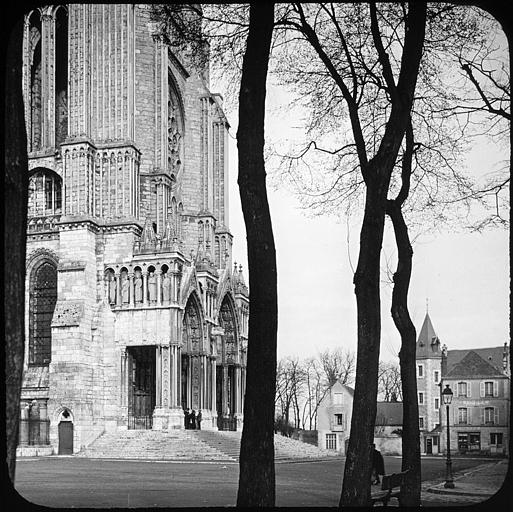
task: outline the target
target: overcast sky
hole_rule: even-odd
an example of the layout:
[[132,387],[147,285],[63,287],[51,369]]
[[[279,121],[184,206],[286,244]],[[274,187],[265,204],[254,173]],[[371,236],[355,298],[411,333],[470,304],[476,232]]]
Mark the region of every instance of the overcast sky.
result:
[[[277,190],[268,187],[269,198],[277,253],[279,325],[278,332],[278,357],[297,355],[302,358],[312,356],[326,348],[344,347],[356,349],[356,306],[351,265],[357,266],[359,225],[350,228],[349,243],[347,222],[328,217],[308,218],[296,199],[284,187]],[[492,229],[483,233],[457,232],[450,228],[440,233],[421,236],[414,244],[414,258],[409,300],[410,313],[418,334],[428,306],[433,325],[442,342],[452,349],[500,346],[509,341],[509,230]],[[236,141],[230,138],[230,229],[234,237],[233,259],[243,265],[247,280],[246,236],[237,183],[237,158]],[[390,316],[391,286],[382,284],[382,332],[381,359],[393,360],[400,349],[400,339]],[[496,158],[485,145],[469,154],[469,163],[478,171]],[[383,246],[391,253],[393,239],[388,235]],[[236,120],[231,119],[231,134],[236,135]]]
[[[296,355],[302,358],[316,355],[321,349],[342,347],[356,350],[357,331],[356,320],[356,302],[352,280],[358,257],[359,222],[348,227],[346,220],[326,216],[310,218],[301,208],[298,201],[284,186],[275,191],[269,183],[268,190],[277,255],[278,287],[278,357]],[[414,241],[413,269],[409,298],[410,315],[419,333],[427,307],[436,333],[449,349],[460,349],[499,346],[509,342],[509,230],[494,228],[479,234],[453,226],[440,226],[440,232],[423,235]],[[228,110],[227,116],[231,125],[229,155],[230,177],[230,229],[234,237],[233,259],[244,266],[244,274],[247,280],[246,236],[237,183],[237,150],[236,146],[237,112]],[[295,123],[287,118],[288,111],[276,113],[274,109],[286,100],[284,91],[268,84],[266,123],[266,142],[281,137]],[[469,172],[479,176],[503,168],[507,153],[498,154],[496,147],[483,140],[468,154],[465,164]],[[400,339],[390,316],[391,285],[382,283],[382,330],[381,359],[390,361],[396,357],[400,348]],[[384,254],[389,257],[395,252],[390,224],[385,233]],[[274,169],[267,167],[268,176]],[[383,254],[382,267],[386,267]]]

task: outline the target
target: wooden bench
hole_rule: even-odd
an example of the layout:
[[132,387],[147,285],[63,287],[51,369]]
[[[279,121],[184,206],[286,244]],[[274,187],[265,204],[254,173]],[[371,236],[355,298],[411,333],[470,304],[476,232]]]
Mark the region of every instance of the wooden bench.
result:
[[373,507],[378,502],[382,502],[383,506],[387,506],[389,501],[392,497],[399,498],[401,491],[401,487],[404,483],[405,478],[409,471],[404,472],[396,473],[388,475],[383,475],[381,490],[371,491],[371,498]]

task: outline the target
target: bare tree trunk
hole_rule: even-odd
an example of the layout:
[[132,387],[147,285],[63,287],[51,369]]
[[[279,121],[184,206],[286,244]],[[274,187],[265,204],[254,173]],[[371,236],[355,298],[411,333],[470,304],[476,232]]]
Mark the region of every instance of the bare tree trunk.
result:
[[377,24],[376,4],[370,4],[373,36],[383,69],[383,73],[392,98],[392,108],[377,154],[365,166],[365,160],[361,160],[362,172],[366,185],[366,199],[364,216],[360,236],[360,253],[354,280],[357,305],[358,339],[357,365],[351,427],[341,495],[339,506],[370,506],[371,453],[375,426],[380,338],[380,255],[383,238],[384,222],[390,179],[405,132],[410,123],[410,116],[422,52],[425,32],[426,4],[422,2],[410,2],[405,29],[405,38],[399,78],[396,86],[394,82],[389,60],[382,43]]
[[250,22],[246,50],[244,55],[239,100],[239,125],[237,134],[239,158],[239,174],[238,181],[247,236],[250,299],[249,330],[244,417],[240,454],[240,470],[237,507],[273,507],[275,503],[274,430],[274,406],[276,387],[277,301],[277,279],[275,247],[266,189],[266,177],[263,154],[266,83],[271,40],[274,21],[274,3],[251,3],[250,8]]
[[13,484],[15,479],[16,451],[18,440],[20,397],[22,381],[24,353],[24,316],[25,284],[26,228],[27,197],[28,193],[28,167],[27,144],[22,93],[22,53],[23,19],[14,25],[6,53],[5,80],[5,116],[4,121],[5,133],[4,218],[4,264],[5,328],[6,416],[6,429],[7,461],[9,476]]
[[408,230],[402,214],[401,207],[394,201],[388,201],[387,213],[391,219],[393,224],[398,252],[398,260],[397,269],[394,275],[394,285],[392,297],[392,317],[401,337],[400,363],[403,400],[402,466],[403,471],[410,470],[404,484],[401,489],[400,506],[419,507],[421,494],[421,470],[417,391],[416,368],[416,331],[409,314],[407,302],[412,266],[412,257],[413,253],[408,234]]
[[367,186],[365,213],[360,236],[360,256],[354,279],[357,304],[358,338],[357,364],[350,436],[344,474],[340,506],[366,506],[370,500],[371,458],[376,411],[377,387],[377,377],[379,357],[381,323],[380,318],[380,297],[379,282],[381,244],[383,237],[385,210],[383,199],[378,198],[374,187]]

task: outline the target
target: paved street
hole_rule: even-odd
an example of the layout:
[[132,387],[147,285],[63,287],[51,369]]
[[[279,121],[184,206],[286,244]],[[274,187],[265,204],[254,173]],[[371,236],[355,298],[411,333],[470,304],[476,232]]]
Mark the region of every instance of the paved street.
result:
[[[127,461],[116,461],[70,457],[49,457],[36,459],[18,459],[16,488],[20,494],[30,502],[53,507],[184,507],[231,506],[235,505],[238,480],[238,463],[194,463]],[[285,463],[276,464],[277,494],[277,506],[326,507],[336,506],[339,499],[344,459],[317,462]],[[440,458],[428,458],[422,462],[423,481],[443,480],[445,473],[445,460]],[[479,466],[490,459],[469,459],[458,458],[453,461],[454,472]],[[462,503],[460,498],[423,493],[429,495],[427,505]],[[395,457],[385,457],[386,473],[400,471],[401,459]]]

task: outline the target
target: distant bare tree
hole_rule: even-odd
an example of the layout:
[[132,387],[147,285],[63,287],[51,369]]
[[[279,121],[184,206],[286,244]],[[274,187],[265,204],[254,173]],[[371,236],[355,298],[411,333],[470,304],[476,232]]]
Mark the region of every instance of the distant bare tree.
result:
[[343,384],[352,384],[354,378],[356,367],[356,356],[354,352],[347,349],[337,348],[332,350],[327,349],[319,353],[318,359],[322,368],[329,387],[339,381]]
[[294,428],[301,428],[300,403],[306,381],[306,373],[304,369],[303,364],[298,357],[289,357],[278,360],[276,374],[277,378],[276,389],[276,399],[285,427],[288,427],[290,419],[290,410],[292,409],[294,421]]
[[401,375],[399,365],[395,362],[386,362],[380,361],[378,372],[378,399],[381,401],[394,401],[394,397],[397,400],[402,401]]
[[317,413],[319,404],[323,397],[327,388],[323,381],[323,370],[317,358],[306,358],[303,365],[305,377],[306,395],[306,399],[303,405],[303,413],[302,418],[303,428],[307,428],[307,424],[309,430],[313,430],[317,429]]

